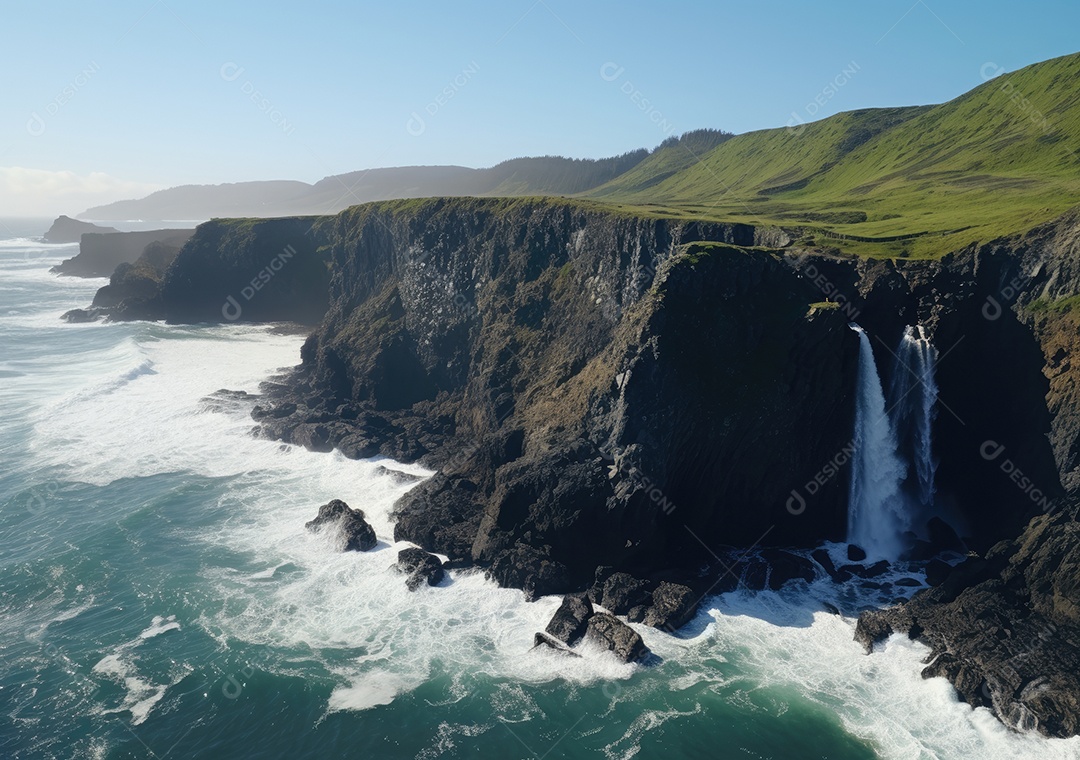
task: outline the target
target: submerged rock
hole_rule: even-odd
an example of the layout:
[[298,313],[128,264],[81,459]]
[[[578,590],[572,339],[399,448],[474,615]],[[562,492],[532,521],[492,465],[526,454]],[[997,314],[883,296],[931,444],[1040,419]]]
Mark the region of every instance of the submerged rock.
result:
[[598,613],[589,618],[586,635],[587,639],[614,653],[622,662],[631,662],[640,661],[649,655],[650,651],[644,643],[639,634],[630,627],[612,615],[605,613]]
[[436,586],[444,579],[445,575],[443,564],[436,556],[416,547],[410,547],[401,550],[398,555],[397,568],[407,574],[406,585],[410,591],[415,591],[425,583],[430,586]]
[[343,545],[342,551],[367,551],[377,546],[377,539],[373,528],[368,524],[362,511],[350,508],[345,502],[336,499],[320,507],[317,518],[306,523],[305,527],[309,530],[317,530],[325,526],[337,524],[340,528]]

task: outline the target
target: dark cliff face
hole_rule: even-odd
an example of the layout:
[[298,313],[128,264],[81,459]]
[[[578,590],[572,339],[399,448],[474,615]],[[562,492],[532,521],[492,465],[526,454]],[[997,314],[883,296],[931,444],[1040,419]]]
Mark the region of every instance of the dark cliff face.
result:
[[[717,545],[809,545],[844,538],[857,340],[846,324],[856,319],[872,336],[882,377],[903,371],[893,354],[905,325],[924,324],[941,352],[936,440],[940,513],[977,550],[1018,533],[1046,499],[1060,495],[1064,444],[1053,447],[1054,430],[1075,424],[1056,405],[1043,372],[1045,337],[1006,285],[1033,267],[1032,256],[1052,261],[1060,226],[931,261],[872,261],[747,248],[767,235],[750,227],[637,218],[597,207],[558,201],[433,200],[361,206],[318,224],[332,258],[331,305],[325,322],[306,344],[295,397],[262,420],[267,433],[315,448],[428,460],[442,471],[398,504],[398,535],[449,554],[491,565],[520,545],[533,547],[580,579],[604,563],[647,574],[672,563],[697,564]],[[743,248],[690,245],[708,240]],[[770,245],[786,243],[781,232],[771,232]]]
[[192,236],[194,230],[172,229],[149,231],[82,234],[79,254],[52,268],[52,272],[63,275],[83,277],[109,277],[120,264],[134,264],[149,244],[158,243],[178,249]]
[[[157,231],[149,233],[85,236],[83,246],[89,238],[116,238],[126,245],[149,239],[138,258],[119,262],[112,274],[109,285],[99,289],[90,310],[76,310],[64,316],[73,322],[105,317],[115,320],[161,320],[185,323],[239,321],[256,322],[293,322],[316,325],[327,311],[329,280],[328,258],[314,218],[293,219],[255,220],[215,220],[201,225],[194,231]],[[107,245],[102,250],[113,256],[119,249]],[[91,257],[95,265],[102,265],[101,256]],[[70,263],[88,256],[85,250]]]
[[[1078,508],[1076,498],[1080,409],[1073,359],[1080,347],[1080,317],[1074,307],[1080,284],[1080,217],[1073,213],[1024,235],[966,251],[928,269],[923,294],[933,287],[941,304],[928,310],[942,346],[957,346],[938,368],[943,400],[956,405],[939,419],[942,486],[952,489],[970,524],[993,524],[1005,540],[986,548],[993,536],[984,530],[975,547],[981,552],[958,567],[937,588],[917,594],[910,602],[888,610],[862,613],[856,637],[869,648],[893,632],[906,633],[933,648],[923,677],[946,676],[968,704],[990,708],[1006,725],[1062,738],[1080,733],[1080,591],[1078,587]],[[1022,518],[1032,518],[1022,530],[1015,527]],[[1072,496],[1057,499],[1066,487]]]
[[261,220],[216,220],[200,225],[167,272],[162,283],[161,299],[166,320],[184,322],[255,321],[289,321],[316,325],[326,311],[329,274],[321,239],[315,227],[316,217]]
[[442,470],[398,504],[397,534],[433,549],[491,566],[507,585],[526,585],[544,561],[554,562],[570,586],[591,578],[596,565],[609,564],[644,574],[711,561],[712,547],[760,542],[807,545],[844,535],[845,450],[849,445],[856,341],[842,310],[809,308],[823,297],[817,287],[774,251],[738,249],[763,238],[750,227],[635,218],[589,206],[551,201],[435,201],[371,205],[351,210],[322,225],[334,257],[330,312],[305,347],[297,397],[261,417],[268,433],[316,448],[338,447],[356,457],[380,452],[402,458],[426,457]]

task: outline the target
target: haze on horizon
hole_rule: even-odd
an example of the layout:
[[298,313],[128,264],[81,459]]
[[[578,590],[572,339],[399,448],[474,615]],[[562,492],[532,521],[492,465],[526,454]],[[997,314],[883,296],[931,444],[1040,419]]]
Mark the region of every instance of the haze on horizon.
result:
[[0,152],[0,216],[55,216],[177,185],[284,179],[313,183],[323,177],[372,167],[443,164],[486,168],[511,157],[550,155],[598,159],[656,145],[672,135],[707,126],[740,133],[860,108],[944,102],[981,83],[987,62],[1009,71],[1077,50],[1073,32],[1080,21],[1080,5],[1058,0],[1021,7],[995,0],[976,5],[934,0],[832,3],[828,12],[794,0],[693,3],[571,3],[564,0],[432,4],[417,10],[367,2],[344,8],[332,3],[227,6],[196,0],[186,3],[121,0],[104,7],[68,2],[45,5],[15,0],[5,9],[9,32],[0,56],[6,72]]

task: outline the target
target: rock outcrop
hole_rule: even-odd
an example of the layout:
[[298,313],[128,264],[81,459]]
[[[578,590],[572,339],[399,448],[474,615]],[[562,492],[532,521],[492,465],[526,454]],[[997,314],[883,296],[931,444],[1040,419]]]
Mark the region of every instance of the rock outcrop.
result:
[[313,531],[330,528],[338,531],[337,539],[342,551],[368,551],[374,548],[378,542],[374,530],[366,520],[363,511],[350,508],[345,502],[335,499],[320,507],[317,517],[304,525],[307,529]]
[[[81,320],[104,315],[115,320],[142,319],[187,323],[210,322],[293,322],[312,325],[319,322],[328,307],[329,274],[317,217],[297,219],[244,220],[215,220],[201,225],[194,231],[158,231],[180,233],[146,246],[133,264],[120,263],[107,286],[98,292],[90,309],[73,311],[68,318]],[[83,255],[69,261],[74,265]],[[159,233],[122,233],[128,235]]]
[[437,557],[417,547],[409,547],[399,551],[397,562],[397,568],[406,574],[406,586],[411,591],[415,591],[424,585],[435,586],[444,580],[445,574],[442,561]]
[[624,662],[640,662],[650,655],[650,651],[643,641],[640,635],[629,626],[610,614],[604,613],[598,613],[589,618],[586,634],[587,640],[613,653],[616,657]]
[[85,234],[81,237],[79,254],[62,262],[49,271],[57,274],[81,277],[109,277],[123,264],[133,265],[144,255],[149,246],[156,244],[177,252],[192,235],[194,231],[189,229],[163,229],[154,231],[114,232],[110,233],[98,232]]
[[982,558],[974,557],[959,565],[936,587],[918,593],[906,604],[889,609],[864,612],[859,619],[856,638],[868,650],[894,633],[906,634],[932,647],[923,677],[941,676],[950,679],[964,702],[989,708],[1006,724],[1021,730],[1034,730],[1049,736],[1064,737],[1080,733],[1080,525],[1077,521],[1078,501],[1062,504],[1057,512],[1035,518],[1017,540],[999,543]]
[[795,516],[785,507],[794,484],[789,473],[811,474],[821,468],[820,451],[842,451],[850,426],[854,347],[841,312],[807,312],[821,292],[777,252],[736,247],[784,240],[782,234],[741,225],[713,225],[635,218],[595,205],[560,201],[435,200],[358,206],[323,227],[332,261],[331,309],[302,352],[303,366],[290,377],[275,409],[258,412],[265,435],[322,449],[339,448],[349,455],[424,458],[441,472],[408,493],[396,508],[395,538],[487,567],[499,582],[544,594],[587,586],[600,564],[643,578],[676,565],[685,569],[709,561],[709,545],[751,545],[771,528],[777,542],[804,544],[844,530],[843,484],[838,478],[821,489],[812,516]]
[[113,320],[157,319],[163,311],[160,296],[162,282],[166,272],[179,253],[179,248],[162,242],[151,242],[133,264],[122,263],[115,269],[108,284],[98,290],[90,308],[73,310],[63,315],[66,320],[76,322],[90,321],[104,317]]
[[48,243],[61,244],[79,242],[82,235],[86,233],[118,233],[115,228],[101,226],[71,218],[65,215],[60,215],[52,224],[49,229],[43,236],[43,240]]
[[585,635],[589,619],[594,615],[594,609],[588,596],[581,594],[566,595],[560,606],[546,627],[545,632],[564,644],[572,646],[579,642]]

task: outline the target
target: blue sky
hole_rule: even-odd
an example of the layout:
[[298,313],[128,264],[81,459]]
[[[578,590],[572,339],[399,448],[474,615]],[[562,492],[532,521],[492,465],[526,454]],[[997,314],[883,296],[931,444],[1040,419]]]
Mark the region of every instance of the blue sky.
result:
[[1080,3],[929,0],[751,0],[704,2],[591,2],[587,0],[503,0],[499,2],[234,2],[195,0],[113,0],[103,3],[4,0],[3,88],[0,109],[0,214],[78,212],[91,203],[142,195],[158,186],[265,179],[316,180],[326,175],[376,166],[443,164],[486,166],[521,155],[607,156],[660,143],[667,135],[707,126],[741,133],[863,107],[945,102],[982,82],[982,65],[990,61],[1008,70],[1078,50]]

